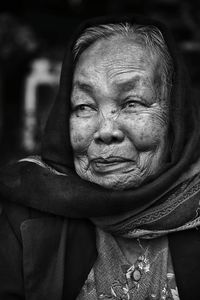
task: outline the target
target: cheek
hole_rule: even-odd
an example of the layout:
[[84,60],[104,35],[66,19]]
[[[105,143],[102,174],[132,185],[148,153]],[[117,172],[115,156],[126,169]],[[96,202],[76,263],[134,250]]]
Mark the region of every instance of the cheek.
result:
[[94,126],[92,121],[91,120],[83,119],[76,117],[71,117],[70,122],[70,134],[71,144],[74,151],[77,152],[87,151],[87,149],[89,146],[93,138],[94,132]]
[[167,125],[162,122],[160,122],[160,120],[154,116],[150,115],[137,115],[139,116],[134,116],[134,118],[126,120],[126,122],[127,134],[134,144],[138,150],[145,151],[151,150],[155,148],[160,144],[164,142],[167,129]]

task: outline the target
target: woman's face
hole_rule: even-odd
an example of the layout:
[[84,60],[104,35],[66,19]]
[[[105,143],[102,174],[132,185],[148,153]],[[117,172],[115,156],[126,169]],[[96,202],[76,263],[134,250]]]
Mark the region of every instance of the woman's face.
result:
[[73,81],[73,87],[71,99],[72,109],[70,123],[71,144],[73,148],[75,168],[79,176],[84,179],[112,189],[125,189],[138,186],[151,175],[155,174],[162,166],[166,159],[168,120],[168,108],[166,96],[166,90],[161,81],[159,58],[127,38],[117,37],[110,40],[102,40],[98,41],[85,50],[81,55],[76,66]]

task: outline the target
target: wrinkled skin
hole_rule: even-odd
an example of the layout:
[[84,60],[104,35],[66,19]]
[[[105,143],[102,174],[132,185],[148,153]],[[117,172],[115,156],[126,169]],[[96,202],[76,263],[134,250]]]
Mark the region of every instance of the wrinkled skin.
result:
[[110,40],[102,39],[94,43],[81,54],[76,65],[73,81],[73,87],[71,99],[72,107],[70,122],[71,143],[73,148],[76,173],[82,178],[108,188],[121,190],[139,186],[150,176],[159,171],[166,159],[168,144],[167,138],[168,124],[168,110],[166,89],[161,81],[160,66],[159,58],[132,40],[124,37],[114,37]]

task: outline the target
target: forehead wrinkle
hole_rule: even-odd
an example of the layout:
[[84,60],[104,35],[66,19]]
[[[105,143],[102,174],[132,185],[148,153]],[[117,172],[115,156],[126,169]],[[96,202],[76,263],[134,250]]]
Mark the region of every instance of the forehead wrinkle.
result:
[[141,67],[139,64],[139,66],[131,62],[128,63],[124,62],[121,61],[117,62],[113,60],[112,62],[106,64],[107,74],[108,78],[112,78],[111,79],[116,75],[124,73],[128,72],[127,73],[135,71],[145,71],[145,69],[143,65],[141,63]]
[[75,70],[74,75],[74,80],[78,78],[80,81],[84,82],[86,81],[91,83],[92,85],[93,79],[90,75],[92,72],[96,73],[96,75],[100,74],[102,72],[97,68],[95,68],[95,63],[93,63],[92,67],[90,64],[86,66],[88,67],[86,69],[84,60]]
[[[112,80],[116,81],[120,81],[119,82],[123,80],[122,76],[121,75],[127,74],[139,71],[141,71],[141,69],[139,68],[130,68],[130,67],[126,69],[124,68],[114,68],[110,70],[109,69],[106,73],[107,76],[106,76],[109,80],[114,81]],[[137,74],[134,75],[137,76]]]

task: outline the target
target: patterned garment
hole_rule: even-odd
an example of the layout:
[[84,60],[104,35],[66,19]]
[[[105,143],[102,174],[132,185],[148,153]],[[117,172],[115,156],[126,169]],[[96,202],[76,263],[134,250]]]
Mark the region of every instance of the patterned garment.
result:
[[192,170],[194,174],[190,178],[191,172],[187,173],[188,178],[184,175],[174,185],[169,191],[162,196],[160,200],[150,207],[143,211],[137,214],[130,211],[121,215],[97,218],[93,220],[95,225],[107,232],[109,232],[115,236],[119,236],[130,239],[135,238],[156,238],[160,236],[166,235],[169,233],[187,230],[200,226],[200,172],[199,174],[200,166],[200,159],[198,163],[198,173],[196,173],[197,170]]
[[121,249],[113,236],[99,229],[97,231],[97,240],[98,258],[85,283],[77,299],[78,300],[148,300],[152,299],[159,300],[179,300],[178,292],[175,280],[168,244],[168,240],[166,236],[161,237],[149,240],[148,246],[133,265],[128,262]]

